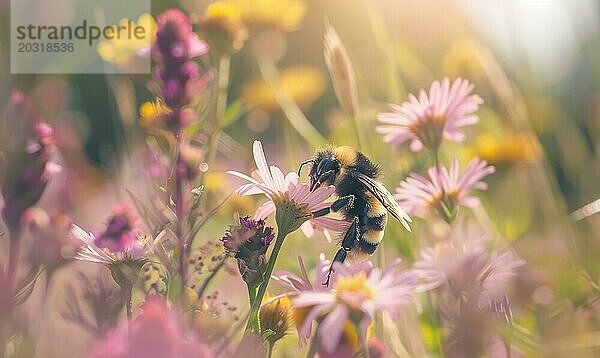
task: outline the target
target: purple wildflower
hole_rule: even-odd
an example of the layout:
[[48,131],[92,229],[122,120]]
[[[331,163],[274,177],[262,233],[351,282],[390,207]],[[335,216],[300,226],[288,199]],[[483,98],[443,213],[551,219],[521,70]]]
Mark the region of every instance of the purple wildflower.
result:
[[95,239],[94,244],[101,249],[107,249],[113,252],[124,252],[125,250],[133,245],[137,238],[141,233],[138,220],[137,215],[133,209],[123,203],[114,208],[105,230]]
[[191,59],[208,53],[208,45],[200,40],[192,30],[191,24],[187,16],[178,9],[169,9],[157,17],[158,28],[156,41],[152,48],[152,57],[161,64],[155,69],[155,78],[162,82],[162,99],[170,111],[165,112],[164,119],[165,123],[168,127],[179,130],[194,117],[190,109],[184,107],[190,104],[195,94],[204,87],[205,82],[200,75],[199,66]]
[[144,262],[152,248],[152,242],[149,236],[144,234],[139,225],[137,215],[131,208],[124,204],[115,207],[105,230],[97,237],[90,232],[87,232],[75,224],[71,225],[71,239],[81,241],[83,244],[82,249],[76,254],[75,258],[80,260],[103,264],[109,266],[125,262],[136,265]]
[[253,220],[248,217],[239,218],[239,224],[230,226],[222,239],[223,245],[227,252],[237,260],[239,271],[244,281],[249,285],[253,287],[260,285],[263,281],[267,263],[266,254],[269,246],[275,238],[275,233],[272,227],[267,227],[264,220]]
[[1,149],[4,155],[2,174],[1,178],[4,203],[2,210],[2,217],[8,228],[12,231],[19,231],[23,214],[27,209],[37,203],[41,197],[52,174],[60,170],[60,166],[51,161],[51,157],[54,146],[54,136],[53,129],[34,113],[33,107],[28,98],[22,92],[14,92],[11,97],[0,132]]

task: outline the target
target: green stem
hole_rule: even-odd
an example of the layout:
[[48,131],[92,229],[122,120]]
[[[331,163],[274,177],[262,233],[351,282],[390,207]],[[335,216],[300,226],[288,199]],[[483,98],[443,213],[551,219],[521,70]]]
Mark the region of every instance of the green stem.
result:
[[439,157],[438,150],[432,150],[433,155],[434,159],[434,164],[436,168],[437,171],[439,166]]
[[356,321],[355,323],[354,321],[354,326],[357,336],[359,340],[360,350],[361,356],[364,358],[370,358],[370,355],[367,347],[365,334],[364,335],[360,325],[360,321]]
[[245,331],[248,332],[260,332],[258,316],[261,304],[268,285],[279,253],[282,247],[284,239],[290,233],[286,230],[278,232],[274,247],[271,253],[264,276],[265,280],[259,287],[259,289],[254,301],[252,304],[249,319]]
[[132,295],[130,291],[127,298],[126,307],[126,313],[128,325],[131,322],[132,318]]
[[272,357],[273,352],[274,344],[269,341],[268,344],[268,353],[267,357],[270,358]]
[[256,299],[257,287],[248,285],[247,287],[248,291],[249,303],[251,307],[254,303],[255,299]]
[[184,217],[186,211],[184,207],[185,203],[183,190],[185,169],[185,163],[181,153],[181,133],[179,133],[177,139],[178,147],[175,162],[175,187],[174,198],[176,218],[176,235],[178,240],[179,248],[178,272],[181,282],[181,295],[182,301],[185,294],[185,289],[187,276],[186,257],[186,241],[183,228],[184,222]]
[[132,284],[128,282],[127,284],[121,287],[123,291],[123,299],[126,312],[126,315],[127,329],[129,335],[131,330],[132,312],[132,294],[133,284]]
[[438,349],[439,354],[443,356],[444,350],[443,343],[443,339],[440,333],[442,328],[441,320],[435,307],[432,300],[431,293],[427,293],[427,300],[430,307],[432,324],[436,328],[433,330],[435,333],[435,339]]

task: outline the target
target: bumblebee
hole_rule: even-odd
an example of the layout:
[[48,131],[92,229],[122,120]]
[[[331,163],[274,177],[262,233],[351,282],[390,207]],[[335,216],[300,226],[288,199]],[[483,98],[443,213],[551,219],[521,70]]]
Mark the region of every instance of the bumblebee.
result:
[[329,207],[313,212],[310,217],[318,217],[326,215],[332,212],[339,212],[345,220],[351,223],[349,227],[340,240],[341,247],[334,256],[325,285],[329,284],[330,275],[333,271],[333,264],[337,262],[342,263],[347,260],[356,262],[364,260],[374,253],[383,238],[387,221],[388,213],[398,220],[409,232],[411,219],[408,215],[399,205],[393,196],[379,180],[381,176],[380,168],[362,153],[349,146],[338,146],[317,151],[312,159],[302,162],[298,171],[299,176],[304,165],[311,164],[309,176],[311,192],[323,185],[335,185],[337,198]]

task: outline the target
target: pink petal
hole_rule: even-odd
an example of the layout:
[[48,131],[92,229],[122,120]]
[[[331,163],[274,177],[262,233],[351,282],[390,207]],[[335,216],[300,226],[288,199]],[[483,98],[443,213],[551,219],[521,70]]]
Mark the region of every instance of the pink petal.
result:
[[340,304],[333,311],[329,313],[320,325],[318,334],[321,336],[321,343],[324,349],[328,352],[332,352],[337,346],[340,340],[342,334],[345,321],[348,319],[348,310],[345,306]]

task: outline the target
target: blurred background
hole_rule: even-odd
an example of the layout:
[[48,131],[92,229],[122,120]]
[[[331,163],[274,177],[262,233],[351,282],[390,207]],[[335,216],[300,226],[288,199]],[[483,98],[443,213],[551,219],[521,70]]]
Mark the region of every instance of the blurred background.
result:
[[[433,80],[462,77],[472,81],[484,104],[478,112],[480,123],[468,129],[465,143],[442,145],[442,162],[447,164],[456,155],[464,161],[476,155],[496,166],[497,172],[488,178],[489,190],[481,195],[485,213],[473,213],[530,264],[519,277],[526,304],[518,307],[517,321],[542,348],[524,345],[523,351],[532,354],[540,349],[549,356],[564,356],[565,352],[598,353],[600,348],[599,296],[600,214],[574,221],[569,214],[600,197],[600,3],[595,0],[479,0],[475,1],[393,0],[286,0],[285,6],[247,10],[248,38],[231,60],[229,106],[238,108],[223,128],[214,165],[204,168],[209,207],[216,205],[240,183],[224,172],[253,168],[250,148],[253,139],[262,139],[268,160],[291,172],[321,144],[356,145],[353,123],[339,106],[323,57],[323,34],[327,22],[335,27],[354,65],[361,108],[359,119],[368,130],[364,151],[384,168],[386,186],[393,188],[412,170],[421,171],[432,165],[431,158],[410,152],[407,148],[391,149],[374,130],[376,113],[388,109],[388,103],[402,103],[408,95],[428,86]],[[41,116],[55,128],[64,170],[45,196],[46,204],[69,212],[81,226],[98,227],[114,203],[127,199],[125,189],[142,191],[140,143],[144,143],[144,103],[155,98],[148,84],[151,75],[10,75],[8,47],[9,1],[0,1],[0,106],[4,107],[13,89],[30,93]],[[337,248],[319,236],[308,239],[298,233],[287,245],[278,265],[295,271],[297,251],[312,265],[321,251],[331,256]],[[298,123],[280,106],[257,63],[262,60],[277,68],[280,83],[317,132],[316,137],[298,129]],[[235,212],[251,215],[258,201],[247,197],[233,198],[201,232],[208,240],[221,237]],[[387,259],[400,255],[410,262],[421,245],[392,223],[384,245]],[[152,16],[170,7],[181,7],[199,24],[209,1],[159,1],[152,1]],[[59,329],[69,323],[37,320],[33,311],[28,318],[38,322],[37,330],[54,325],[54,331],[38,344],[52,350],[65,349],[60,343],[69,340]],[[224,273],[214,286],[229,294],[234,303],[246,293],[236,289],[231,277]],[[90,270],[79,263],[61,273],[67,282],[77,271]],[[415,232],[435,231],[424,222],[417,222]],[[72,354],[85,346],[84,339],[68,348]],[[218,65],[209,58],[205,64],[207,69]],[[60,294],[60,281],[53,292]]]

